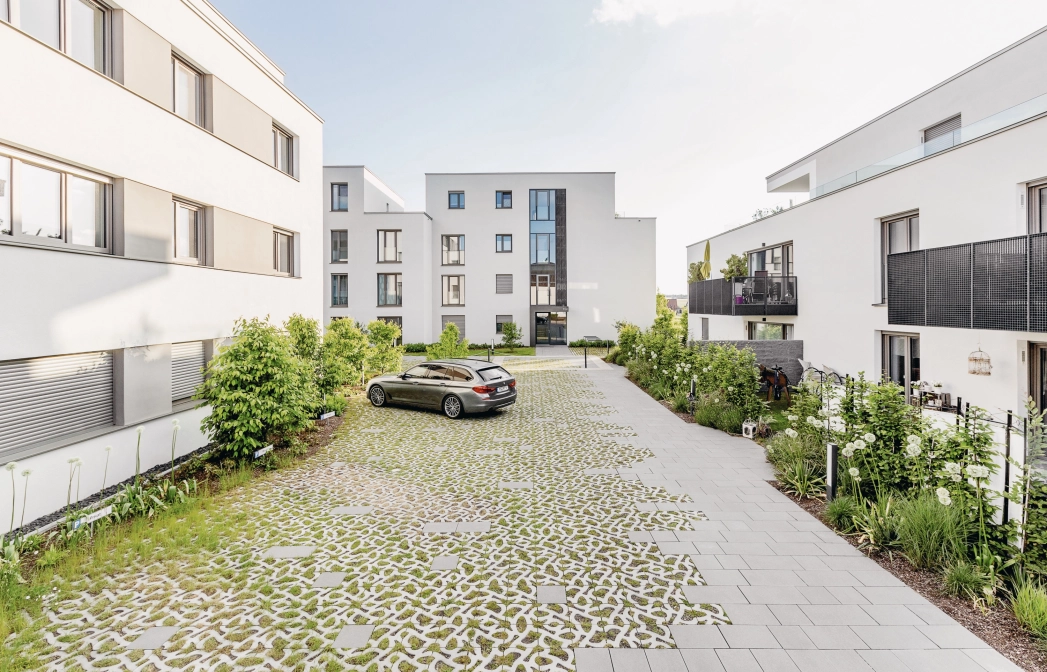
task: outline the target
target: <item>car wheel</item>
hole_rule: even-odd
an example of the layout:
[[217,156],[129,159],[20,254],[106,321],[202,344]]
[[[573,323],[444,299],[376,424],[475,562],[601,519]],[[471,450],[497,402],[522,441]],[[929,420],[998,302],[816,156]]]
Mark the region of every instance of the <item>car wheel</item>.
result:
[[368,396],[373,406],[378,407],[384,406],[386,402],[386,394],[383,388],[378,385],[374,385],[371,389]]
[[443,402],[443,411],[448,418],[455,419],[461,416],[463,412],[462,402],[456,395],[448,395]]

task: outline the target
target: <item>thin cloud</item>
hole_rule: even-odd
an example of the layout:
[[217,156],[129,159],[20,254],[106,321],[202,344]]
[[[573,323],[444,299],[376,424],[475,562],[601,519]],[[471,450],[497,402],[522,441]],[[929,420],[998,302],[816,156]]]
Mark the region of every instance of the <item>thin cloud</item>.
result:
[[600,6],[593,10],[593,18],[599,23],[628,23],[640,18],[651,18],[660,26],[666,26],[682,18],[699,15],[705,15],[726,12],[738,4],[736,0],[601,0]]

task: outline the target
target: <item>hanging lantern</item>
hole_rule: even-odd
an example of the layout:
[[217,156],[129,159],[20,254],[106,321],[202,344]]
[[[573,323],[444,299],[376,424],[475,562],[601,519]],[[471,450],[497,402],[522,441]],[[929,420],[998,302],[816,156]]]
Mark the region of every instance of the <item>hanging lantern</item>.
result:
[[977,351],[971,353],[968,358],[968,370],[969,374],[987,376],[991,375],[991,363],[990,356],[979,348]]

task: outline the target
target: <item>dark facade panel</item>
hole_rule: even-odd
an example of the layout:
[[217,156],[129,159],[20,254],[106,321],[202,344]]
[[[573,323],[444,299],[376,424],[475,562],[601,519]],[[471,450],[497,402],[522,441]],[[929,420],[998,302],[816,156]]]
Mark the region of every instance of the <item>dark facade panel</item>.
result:
[[909,325],[924,325],[926,318],[926,251],[925,250],[889,255],[888,260],[888,324]]
[[972,245],[967,245],[926,249],[926,325],[933,326],[967,328],[972,327],[971,292],[972,262]]
[[1000,330],[1025,331],[1028,327],[1026,267],[1027,259],[1027,237],[1021,237],[975,243],[973,247],[973,279],[972,284],[973,328]]
[[568,288],[567,284],[567,241],[566,228],[567,224],[566,217],[566,189],[556,189],[555,194],[555,224],[556,246],[555,274],[556,288],[556,306],[568,306],[567,292]]
[[1028,249],[1029,253],[1028,270],[1029,326],[1029,331],[1040,332],[1047,332],[1047,233],[1029,235]]

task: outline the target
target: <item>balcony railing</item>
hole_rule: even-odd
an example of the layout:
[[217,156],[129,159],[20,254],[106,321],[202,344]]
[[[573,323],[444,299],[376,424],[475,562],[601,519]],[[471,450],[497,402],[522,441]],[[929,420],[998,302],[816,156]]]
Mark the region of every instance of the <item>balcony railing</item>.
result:
[[972,140],[1047,112],[1047,93],[1002,111],[888,158],[820,185],[811,190],[811,198],[821,196],[895,168],[905,165],[952,147]]
[[1017,331],[1047,332],[1047,233],[1042,233],[889,255],[887,263],[888,324]]
[[798,282],[796,276],[749,276],[736,278],[732,280],[714,279],[689,284],[688,312],[692,314],[725,315],[797,315],[797,288]]

